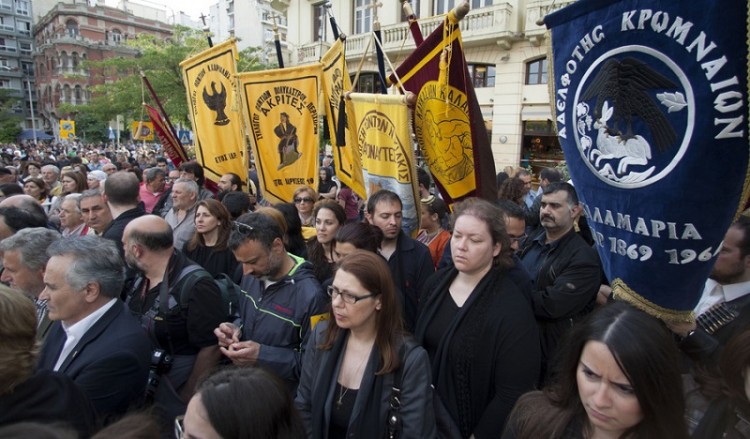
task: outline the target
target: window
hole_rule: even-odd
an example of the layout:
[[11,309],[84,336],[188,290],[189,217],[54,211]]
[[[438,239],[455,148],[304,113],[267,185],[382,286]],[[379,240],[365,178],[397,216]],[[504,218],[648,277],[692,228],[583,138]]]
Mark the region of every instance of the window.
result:
[[118,29],[113,29],[110,34],[110,38],[113,43],[118,45],[121,43],[122,39],[122,34],[120,30]]
[[77,52],[72,52],[71,59],[71,66],[73,70],[77,70],[79,66],[79,56]]
[[80,85],[76,85],[74,89],[74,95],[76,104],[77,103],[82,103],[83,96],[82,89]]
[[354,10],[355,34],[368,33],[372,30],[373,14],[372,15],[373,10],[370,6],[371,2],[367,0],[355,0],[355,5]]
[[63,101],[66,102],[70,103],[72,100],[72,93],[71,89],[69,85],[64,85],[63,88]]
[[447,13],[455,7],[456,0],[434,0],[433,7],[433,15],[438,15]]
[[13,0],[0,0],[0,9],[11,10],[12,10],[12,8]]
[[326,20],[327,18],[326,13],[325,2],[313,5],[313,41],[325,41],[327,36],[326,33]]
[[68,69],[70,65],[69,63],[69,59],[68,55],[66,51],[62,51],[60,55],[60,66],[63,70],[67,70]]
[[545,57],[540,59],[534,60],[527,63],[526,68],[526,84],[530,85],[547,84],[548,80],[548,61]]
[[[362,72],[359,77],[358,81],[353,91],[357,92],[366,93],[380,93],[380,89],[381,83],[380,78],[378,73],[372,72]],[[354,77],[352,74],[351,80],[354,81]]]
[[31,35],[31,23],[26,21],[19,21],[21,20],[17,21],[17,28],[19,32],[20,33],[24,35],[29,36]]
[[75,37],[79,35],[79,30],[77,22],[74,20],[68,20],[66,23],[66,29],[68,36],[75,38]]
[[11,17],[6,17],[0,16],[0,29],[2,29],[8,31],[12,31],[14,30],[13,23],[13,18]]
[[490,6],[493,4],[493,0],[471,0],[471,8],[472,10],[483,7]]
[[22,62],[21,65],[22,70],[26,76],[34,76],[34,67],[33,63],[29,62]]
[[29,16],[30,15],[29,8],[29,2],[26,0],[16,0],[16,12],[17,14]]
[[470,64],[468,67],[470,75],[472,79],[473,85],[475,88],[488,87],[494,87],[495,83],[495,65]]
[[7,89],[11,88],[11,83],[9,79],[0,79],[0,89]]
[[30,55],[32,51],[32,47],[30,42],[20,42],[19,45],[21,54]]

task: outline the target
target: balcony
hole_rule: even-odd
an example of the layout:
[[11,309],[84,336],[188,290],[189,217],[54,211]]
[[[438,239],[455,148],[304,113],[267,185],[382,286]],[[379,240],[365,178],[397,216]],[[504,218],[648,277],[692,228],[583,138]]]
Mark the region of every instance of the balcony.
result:
[[[511,22],[512,6],[507,2],[470,11],[459,23],[464,46],[471,46],[481,44],[485,44],[490,41],[509,45],[516,32]],[[406,22],[402,22],[393,25],[381,26],[382,44],[387,54],[408,53],[414,50],[415,45]],[[365,53],[371,34],[367,33],[347,36],[346,43],[346,52],[347,58],[360,59]],[[300,47],[299,52],[299,65],[319,61],[319,55],[320,43],[308,43]],[[441,15],[418,20],[423,34],[426,37],[444,21],[445,16]],[[374,54],[375,50],[373,41],[369,50]]]
[[577,0],[565,0],[561,1],[549,0],[535,0],[528,3],[526,8],[524,33],[531,43],[537,46],[541,44],[544,38],[546,27],[542,24],[541,26],[537,24],[538,20],[551,13],[575,2]]

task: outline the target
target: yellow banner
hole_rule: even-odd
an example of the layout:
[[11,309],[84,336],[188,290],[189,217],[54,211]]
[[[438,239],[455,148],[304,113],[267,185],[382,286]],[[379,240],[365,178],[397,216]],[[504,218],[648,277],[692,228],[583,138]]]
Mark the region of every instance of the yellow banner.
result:
[[154,130],[152,122],[134,121],[131,124],[131,131],[133,134],[133,140],[142,141],[154,141]]
[[236,82],[236,61],[238,57],[235,40],[231,39],[182,62],[183,78],[187,93],[188,109],[194,132],[196,160],[203,168],[207,179],[217,183],[222,175],[232,171],[246,181],[248,168],[244,154],[245,148],[242,117],[239,109]]
[[69,139],[71,140],[76,137],[75,130],[75,120],[60,120],[59,124],[60,132],[60,139],[63,140]]
[[307,185],[317,190],[318,180],[318,159],[320,128],[319,124],[318,97],[320,82],[320,64],[256,72],[240,73],[239,80],[244,112],[253,142],[253,150],[263,195],[271,202],[291,202],[294,190],[301,185]]
[[398,194],[402,201],[403,209],[403,229],[410,234],[418,230],[420,210],[414,151],[411,141],[410,128],[411,122],[408,108],[404,101],[404,96],[351,93],[351,100],[353,104],[355,133],[362,162],[362,168],[366,183],[367,197],[381,189],[388,189]]
[[[323,88],[325,97],[327,120],[334,159],[336,167],[336,175],[339,180],[348,186],[362,198],[366,198],[366,193],[362,171],[361,161],[359,156],[355,138],[353,137],[352,118],[339,114],[340,101],[344,93],[353,90],[345,59],[343,43],[339,38],[321,59]],[[345,144],[337,145],[337,134],[340,117],[348,122],[345,131]],[[352,114],[351,102],[349,100],[346,104],[348,114]]]

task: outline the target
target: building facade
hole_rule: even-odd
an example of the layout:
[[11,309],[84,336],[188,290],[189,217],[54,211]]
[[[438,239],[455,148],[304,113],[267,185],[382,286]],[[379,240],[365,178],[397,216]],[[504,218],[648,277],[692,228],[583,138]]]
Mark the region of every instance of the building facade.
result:
[[221,42],[233,37],[238,39],[237,47],[240,51],[249,47],[261,47],[264,58],[262,62],[271,63],[277,60],[274,41],[274,24],[277,29],[280,41],[285,42],[287,37],[287,18],[284,12],[288,5],[288,0],[260,0],[254,1],[232,0],[220,0],[209,7],[209,20],[207,24],[215,42]]
[[[530,167],[538,174],[542,167],[558,165],[564,159],[553,128],[548,85],[548,59],[549,41],[544,26],[536,23],[543,16],[575,1],[531,0],[470,0],[471,10],[460,24],[465,56],[491,141],[496,169],[520,165]],[[309,0],[292,0],[286,12],[289,23],[297,23],[289,28],[286,48],[291,64],[305,64],[318,61],[333,42],[328,16],[335,17],[341,32],[346,33],[346,54],[350,76],[354,76],[360,61],[365,58],[356,90],[366,92],[376,90],[379,82],[374,45],[365,54],[375,19],[380,23],[384,49],[392,64],[397,67],[414,49],[415,45],[407,26],[400,2],[383,2],[376,15],[372,0],[344,0],[332,2],[317,2]],[[443,21],[443,15],[460,2],[454,0],[412,0],[412,6],[419,20],[423,35],[427,35]]]
[[32,128],[39,120],[32,120],[32,114],[36,104],[36,93],[34,92],[35,72],[33,61],[32,17],[31,2],[27,0],[0,0],[0,89],[6,90],[9,97],[18,103],[13,106],[12,111],[23,118],[23,128]]
[[88,6],[84,4],[72,4],[58,3],[34,25],[33,36],[36,47],[34,58],[34,66],[36,73],[36,90],[39,97],[37,106],[43,129],[58,134],[59,120],[68,116],[59,113],[58,108],[62,103],[85,104],[91,97],[90,87],[116,80],[98,71],[91,71],[82,64],[87,60],[98,61],[107,58],[122,56],[135,56],[136,51],[124,45],[125,40],[139,34],[149,34],[164,40],[171,36],[171,26],[161,21],[141,18],[122,10],[105,6]]

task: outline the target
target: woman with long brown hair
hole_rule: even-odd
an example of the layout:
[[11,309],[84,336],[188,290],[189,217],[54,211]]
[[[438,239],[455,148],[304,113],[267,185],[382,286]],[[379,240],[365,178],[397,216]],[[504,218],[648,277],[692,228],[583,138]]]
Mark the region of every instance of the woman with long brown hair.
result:
[[[337,267],[332,285],[327,289],[332,301],[329,319],[315,326],[306,351],[296,399],[296,404],[303,418],[308,438],[386,437],[389,432],[388,421],[394,415],[397,419],[397,438],[432,438],[436,434],[430,380],[430,368],[426,352],[404,331],[399,304],[388,265],[381,256],[367,251],[357,250],[348,255]],[[395,386],[398,390],[399,409],[392,409]]]
[[232,226],[229,213],[222,203],[212,198],[198,202],[194,220],[195,224],[195,232],[193,236],[185,245],[183,251],[187,257],[200,265],[215,277],[223,273],[233,278],[237,270],[238,263],[233,254],[227,247],[227,243]]

